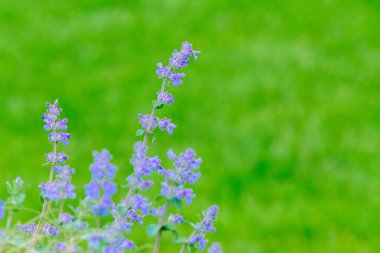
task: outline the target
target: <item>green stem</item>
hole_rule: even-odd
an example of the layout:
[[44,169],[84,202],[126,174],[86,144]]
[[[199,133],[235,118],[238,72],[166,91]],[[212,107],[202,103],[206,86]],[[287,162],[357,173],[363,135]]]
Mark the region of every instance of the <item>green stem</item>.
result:
[[159,221],[160,229],[158,233],[156,238],[154,247],[153,252],[154,253],[158,253],[159,251],[160,243],[162,235],[162,227],[165,223],[167,210],[168,208],[168,200],[166,200],[166,201],[163,212],[159,217]]
[[6,230],[10,230],[9,229],[11,226],[11,224],[14,212],[12,211],[14,210],[9,210],[6,224]]
[[[150,120],[144,136],[143,143],[144,146],[148,145],[147,144],[148,137],[151,131],[151,129],[153,124],[154,116],[156,112],[157,109],[156,106],[154,106],[150,116]],[[164,78],[162,85],[161,90],[157,97],[157,101],[158,101],[162,93],[164,92],[167,81],[167,78]]]

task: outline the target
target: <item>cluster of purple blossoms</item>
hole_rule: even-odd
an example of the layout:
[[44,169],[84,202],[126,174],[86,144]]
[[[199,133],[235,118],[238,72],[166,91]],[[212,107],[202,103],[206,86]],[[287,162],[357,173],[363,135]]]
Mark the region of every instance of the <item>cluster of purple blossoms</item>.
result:
[[[174,127],[175,129],[176,127],[177,126],[173,123],[172,123],[170,119],[164,118],[161,119],[157,117],[154,117],[152,121],[150,131],[152,131],[158,127],[160,130],[164,131],[166,130],[170,136],[171,135],[172,135]],[[143,129],[147,131],[149,126],[150,118],[151,120],[151,115],[145,115],[139,114],[138,117],[139,117],[139,121]]]
[[184,42],[180,51],[174,50],[173,54],[169,61],[169,65],[164,67],[162,63],[158,63],[157,66],[158,68],[156,72],[159,78],[162,78],[170,80],[173,84],[174,85],[179,85],[183,83],[181,78],[185,76],[185,74],[183,73],[177,73],[176,70],[179,70],[185,67],[189,64],[190,57],[193,56],[195,61],[197,58],[197,54],[201,53],[199,52],[201,51],[196,51],[192,49],[192,45],[188,42]]
[[136,189],[144,190],[152,186],[153,182],[151,181],[145,181],[142,177],[147,177],[154,171],[162,169],[161,164],[160,166],[161,160],[157,157],[147,157],[146,153],[148,148],[141,142],[137,142],[134,146],[134,153],[132,158],[130,161],[134,169],[134,173],[127,178],[127,182],[128,181],[131,188]]
[[90,167],[92,174],[92,181],[85,186],[85,192],[87,197],[95,201],[92,208],[93,213],[100,216],[107,215],[109,211],[113,204],[111,197],[113,195],[117,192],[117,188],[116,184],[111,181],[115,176],[115,172],[118,168],[110,163],[111,156],[108,150],[104,149],[100,152],[94,151],[93,155],[95,159],[94,163]]
[[212,246],[208,249],[208,253],[222,253],[221,247],[219,243],[214,242],[213,244],[212,242]]
[[55,245],[55,247],[56,251],[64,253],[63,252],[67,253],[65,252],[83,252],[83,249],[80,247],[71,245],[67,245],[67,243],[61,242],[57,242]]
[[198,170],[202,159],[195,157],[195,153],[192,149],[188,149],[183,153],[180,154],[180,156],[176,156],[172,150],[169,150],[167,154],[170,159],[174,160],[175,170],[167,170],[161,169],[157,171],[161,174],[165,176],[165,181],[161,183],[162,187],[161,191],[161,195],[169,199],[175,198],[180,199],[186,199],[186,204],[189,205],[191,201],[195,196],[192,189],[184,189],[185,183],[194,184],[200,176],[200,172],[194,172],[194,170]]
[[[52,131],[49,135],[49,141],[53,143],[57,143],[61,142],[65,144],[66,146],[68,143],[68,139],[69,139],[71,135],[70,134],[65,132],[67,129],[67,124],[68,120],[66,118],[62,119],[59,119],[60,114],[62,110],[61,108],[58,108],[58,99],[56,99],[53,104],[49,103],[45,103],[47,104],[48,108],[45,114],[41,117],[45,123],[44,128],[47,131]],[[52,159],[48,162],[55,162],[59,161],[56,158],[52,157]]]
[[203,212],[203,216],[204,216],[203,220],[195,225],[195,231],[191,237],[190,237],[188,242],[189,244],[198,245],[199,250],[203,250],[207,244],[208,240],[204,239],[207,232],[215,232],[216,229],[213,225],[213,223],[216,219],[217,213],[218,215],[219,208],[217,205],[213,205],[209,207],[207,211]]
[[[59,235],[59,231],[58,228],[49,224],[45,224],[44,226],[40,228],[41,232],[46,236],[51,236],[49,235],[57,236]],[[19,233],[23,233],[23,232],[31,235],[36,231],[37,227],[34,223],[29,223],[31,224],[24,225],[18,224],[19,229]]]
[[157,95],[158,99],[158,103],[160,104],[162,103],[168,105],[169,105],[174,102],[175,102],[175,100],[173,96],[169,93],[165,92],[158,92]]
[[142,216],[138,215],[132,208],[127,211],[123,210],[119,210],[114,206],[111,211],[112,216],[114,217],[114,221],[111,225],[106,227],[103,233],[98,233],[92,236],[89,241],[89,248],[93,250],[100,250],[103,252],[110,252],[108,253],[120,252],[121,253],[127,250],[137,249],[133,242],[124,237],[124,233],[129,234],[131,231],[131,227],[136,223],[142,225]]
[[0,199],[0,221],[4,216],[5,210],[5,206],[4,202]]
[[178,214],[170,214],[168,218],[168,223],[169,223],[173,225],[181,224],[184,223],[184,220],[182,216]]
[[64,166],[55,166],[54,168],[56,173],[56,180],[54,181],[45,183],[40,185],[41,191],[42,196],[47,199],[55,201],[62,200],[69,198],[72,199],[76,198],[75,190],[75,186],[71,184],[71,175],[76,171],[68,166],[66,165]]

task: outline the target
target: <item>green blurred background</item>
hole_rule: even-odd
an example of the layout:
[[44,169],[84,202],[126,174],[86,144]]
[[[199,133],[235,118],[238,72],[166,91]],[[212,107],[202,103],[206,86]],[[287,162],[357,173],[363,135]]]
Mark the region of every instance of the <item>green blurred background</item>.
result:
[[[180,47],[181,42],[188,40],[195,48],[202,51],[199,60],[185,69],[184,85],[171,89],[178,102],[160,111],[158,116],[169,116],[178,126],[172,137],[160,132],[148,153],[165,157],[166,150],[171,147],[178,153],[191,146],[203,158],[202,177],[195,186],[197,197],[192,206],[185,211],[185,217],[195,219],[200,211],[213,203],[220,205],[221,211],[217,225],[217,233],[210,235],[210,240],[220,241],[225,252],[374,252],[380,250],[380,86],[380,1],[349,1],[320,0],[316,1],[247,1],[205,0],[179,1],[126,1],[66,1],[1,1],[0,10],[0,181],[22,176],[29,184],[27,203],[40,210],[38,184],[48,179],[48,168],[42,166],[45,154],[51,150],[40,117],[45,109],[44,103],[59,97],[64,116],[69,118],[70,144],[65,150],[70,156],[69,164],[77,170],[73,180],[78,187],[78,195],[83,195],[83,186],[90,178],[91,151],[107,147],[114,156],[114,163],[119,166],[118,181],[122,182],[132,169],[129,162],[138,127],[137,113],[150,113],[151,101],[161,85],[155,74],[157,61],[167,62],[173,49]],[[142,231],[136,239],[138,243],[148,241]],[[165,252],[178,252],[178,247],[170,246]],[[20,214],[17,218],[22,222],[30,214]],[[5,187],[1,186],[0,198],[5,199]]]

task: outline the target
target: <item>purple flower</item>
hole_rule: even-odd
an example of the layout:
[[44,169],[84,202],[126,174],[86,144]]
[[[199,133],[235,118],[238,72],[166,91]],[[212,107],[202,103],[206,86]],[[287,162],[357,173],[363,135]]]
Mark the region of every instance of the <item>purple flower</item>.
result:
[[42,233],[46,235],[46,236],[50,236],[51,235],[55,236],[59,235],[59,232],[57,227],[52,226],[49,224],[45,224],[41,229]]
[[[41,117],[45,123],[44,128],[47,131],[52,131],[49,135],[49,141],[53,143],[57,143],[61,142],[65,144],[66,145],[68,145],[68,139],[72,136],[68,133],[64,133],[67,129],[67,124],[68,120],[66,118],[62,119],[59,119],[60,113],[63,110],[60,108],[58,108],[58,100],[57,98],[53,104],[47,103],[45,104],[49,107],[48,108],[44,115]],[[57,162],[57,160],[53,160],[51,161]]]
[[174,85],[181,85],[183,82],[181,78],[185,76],[185,74],[183,73],[178,73],[172,72],[174,73],[171,73],[169,77],[173,84]]
[[175,102],[175,100],[173,96],[169,93],[165,92],[159,92],[157,93],[158,97],[158,101],[163,103],[167,105],[169,105],[174,102]]
[[51,153],[46,154],[46,158],[49,163],[55,163],[57,162],[61,164],[64,164],[67,159],[69,158],[64,152],[58,153],[51,152]]
[[3,201],[1,199],[0,202],[0,220],[4,217],[5,209],[5,205]]
[[[149,124],[151,117],[150,115],[146,115],[138,114],[139,121],[143,129],[146,130],[148,129]],[[151,131],[155,129],[157,125],[158,118],[156,117],[154,117],[152,121],[151,129],[150,129]]]
[[163,119],[159,119],[158,123],[160,130],[166,130],[169,134],[170,136],[173,132],[173,130],[176,126],[175,124],[171,123],[171,120],[166,118],[161,118]]
[[42,196],[47,199],[55,201],[58,201],[60,194],[59,186],[59,182],[60,181],[56,180],[52,182],[48,182],[39,186],[40,187]]
[[176,198],[181,199],[186,199],[186,205],[190,205],[192,200],[192,199],[197,195],[193,194],[193,190],[191,189],[184,189],[177,191],[176,196]]
[[164,78],[168,77],[170,73],[170,69],[169,66],[163,67],[163,64],[161,63],[157,63],[157,65],[158,69],[157,69],[156,73],[160,78]]
[[98,182],[97,181],[93,181],[85,185],[85,192],[86,196],[90,197],[91,198],[99,198],[100,196],[100,186]]
[[57,242],[55,245],[56,250],[59,252],[65,252],[66,250],[66,243],[61,242]]
[[173,225],[175,225],[180,224],[184,222],[184,220],[182,216],[178,214],[170,214],[168,218],[168,222],[172,224]]
[[108,215],[110,207],[112,207],[113,203],[110,197],[117,192],[117,188],[116,184],[111,181],[115,176],[115,172],[118,168],[110,163],[110,161],[112,158],[108,150],[104,149],[100,152],[94,151],[93,154],[95,160],[93,164],[91,164],[90,169],[92,173],[92,181],[85,185],[85,192],[87,197],[96,201],[93,203],[92,210],[95,215],[101,215],[99,216]]
[[149,176],[154,171],[162,168],[160,164],[161,160],[156,157],[147,157],[146,154],[147,150],[147,146],[144,146],[142,142],[137,142],[134,146],[135,153],[130,161],[134,168],[134,175],[129,176],[127,179],[131,187],[136,188],[143,190],[151,186],[153,182],[149,181],[144,181],[143,177]]
[[61,213],[59,216],[59,222],[64,224],[68,224],[74,221],[74,219],[70,214],[66,213]]
[[215,242],[211,244],[213,245],[208,249],[208,253],[222,253],[222,252],[221,248],[220,243]]
[[55,166],[55,171],[57,174],[57,180],[43,184],[40,185],[42,196],[46,198],[47,199],[55,201],[62,200],[68,198],[72,199],[76,198],[75,189],[75,185],[74,187],[71,183],[71,176],[75,171],[74,169],[70,169],[70,167],[66,165],[64,166]]
[[26,225],[18,224],[17,225],[19,228],[18,232],[21,233],[25,232],[25,233],[29,234],[33,234],[36,230],[37,228],[34,223],[31,223]]
[[185,75],[184,73],[177,73],[176,70],[180,70],[188,65],[190,61],[190,57],[193,56],[195,61],[197,58],[197,54],[201,53],[192,49],[192,45],[187,42],[183,42],[182,46],[180,51],[175,50],[172,54],[172,56],[169,61],[169,66],[164,67],[162,63],[158,63],[157,65],[158,69],[157,69],[156,73],[159,78],[165,78],[169,80],[174,84],[172,85],[178,85],[182,84],[182,77],[186,76]]
[[171,58],[170,57],[169,64],[170,66],[177,69],[181,69],[185,67],[189,64],[189,60],[192,55],[194,56],[194,60],[198,59],[197,58],[197,54],[201,53],[199,52],[201,51],[194,51],[191,44],[187,42],[183,42],[182,45],[181,51],[174,50],[174,51]]
[[150,208],[152,205],[151,203],[147,202],[148,200],[147,198],[142,196],[143,195],[137,194],[132,198],[131,208],[139,210],[144,214],[149,214],[150,212]]
[[189,243],[192,244],[198,244],[199,250],[203,250],[205,247],[208,241],[209,240],[204,239],[204,236],[200,235],[192,235],[189,240]]

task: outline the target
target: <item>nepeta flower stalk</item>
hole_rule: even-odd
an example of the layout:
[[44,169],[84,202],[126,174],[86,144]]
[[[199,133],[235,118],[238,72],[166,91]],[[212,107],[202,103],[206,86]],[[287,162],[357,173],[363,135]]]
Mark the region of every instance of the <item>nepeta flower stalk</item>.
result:
[[[154,116],[156,109],[161,107],[165,102],[163,101],[171,101],[173,98],[164,92],[165,86],[167,80],[171,81],[175,86],[183,83],[182,78],[185,74],[176,72],[177,70],[181,70],[189,64],[191,55],[196,61],[197,56],[200,52],[192,49],[192,45],[187,42],[183,42],[182,46],[180,51],[174,50],[172,56],[169,60],[169,65],[164,67],[162,63],[157,64],[158,68],[156,72],[159,78],[163,78],[164,79],[161,91],[158,95],[157,101],[153,102],[154,106],[153,110],[149,119],[149,123],[144,138],[144,145],[145,145],[152,126],[154,121],[155,121]],[[162,206],[161,210],[158,214],[159,224],[160,228],[157,235],[153,251],[154,253],[158,253],[159,249],[163,226],[165,222],[167,209],[168,208],[169,200],[167,199],[165,204]],[[194,196],[191,191],[183,189],[177,189],[178,195],[175,197],[191,199]],[[175,125],[170,122],[170,120],[165,119],[163,124],[161,123],[160,129],[162,128],[167,130],[169,134],[171,134]],[[162,121],[158,121],[159,124]]]
[[93,214],[101,216],[107,215],[109,212],[109,210],[113,204],[111,198],[117,191],[117,187],[115,183],[110,180],[114,179],[117,167],[111,164],[110,161],[112,157],[108,150],[104,149],[100,152],[94,151],[93,155],[95,159],[94,163],[90,167],[92,174],[92,181],[85,186],[86,192],[87,197],[92,200],[92,210]]
[[[205,237],[207,232],[215,232],[216,230],[214,226],[213,227],[213,223],[216,219],[217,213],[218,215],[219,207],[216,205],[214,205],[209,207],[207,211],[203,212],[204,217],[202,221],[197,223],[194,227],[195,229],[194,231],[189,238],[184,244],[180,252],[181,253],[183,253],[187,245],[188,246],[192,246],[197,248],[200,250],[204,250],[208,241]],[[218,246],[214,246],[215,249]],[[218,252],[221,252],[220,248]]]
[[[39,185],[40,186],[44,200],[43,206],[39,221],[33,234],[32,241],[33,243],[34,238],[40,227],[46,211],[47,205],[49,199],[56,201],[67,198],[75,198],[74,187],[70,184],[71,174],[75,172],[67,167],[61,167],[68,158],[68,157],[64,152],[58,153],[57,150],[57,144],[61,142],[65,145],[68,145],[68,140],[72,134],[66,133],[68,120],[65,118],[60,120],[60,114],[62,109],[58,107],[58,99],[56,99],[53,104],[47,102],[46,104],[48,108],[45,114],[41,117],[45,123],[44,128],[46,131],[50,131],[48,139],[53,145],[53,151],[46,155],[47,162],[51,165],[49,179],[47,183]],[[55,169],[59,175],[58,180],[52,182]]]

